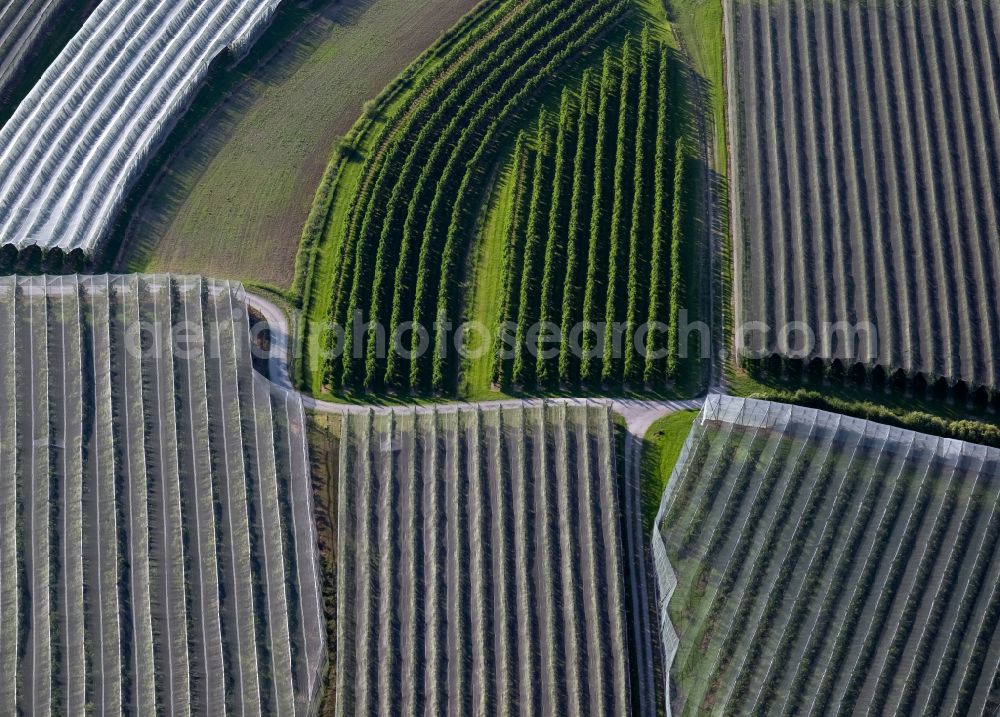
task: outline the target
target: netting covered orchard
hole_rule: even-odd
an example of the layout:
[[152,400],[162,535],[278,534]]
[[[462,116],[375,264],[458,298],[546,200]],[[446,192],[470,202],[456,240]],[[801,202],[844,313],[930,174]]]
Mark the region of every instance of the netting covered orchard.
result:
[[655,526],[653,540],[670,709],[675,713],[848,713],[858,710],[911,714],[994,714],[1000,701],[996,680],[1000,666],[1000,450],[926,435],[807,408],[732,397],[711,396],[695,424],[668,485]]
[[83,714],[89,707],[99,713],[303,714],[311,707],[325,653],[303,407],[297,396],[278,391],[252,369],[249,323],[241,287],[228,283],[166,276],[0,277],[0,616],[0,714]]
[[[1000,5],[994,0],[904,0],[900,2],[785,0],[726,0],[734,187],[731,197],[737,272],[738,322],[766,322],[771,331],[747,336],[754,350],[853,366],[856,362],[936,383],[937,379],[996,389],[1000,380],[995,350],[1000,343],[1000,313],[995,296],[1000,285],[1000,208],[998,147],[1000,143]],[[812,340],[799,328],[786,334],[798,321],[808,325]]]
[[143,0],[104,0],[47,70],[0,132],[0,244],[21,250],[29,246],[95,255],[101,248],[127,192],[208,75],[213,62],[226,51],[236,57],[245,52],[270,21],[281,0]]
[[631,710],[621,541],[613,430],[607,406],[528,404],[515,408],[419,410],[347,414],[341,440],[337,649],[337,714],[628,714]]

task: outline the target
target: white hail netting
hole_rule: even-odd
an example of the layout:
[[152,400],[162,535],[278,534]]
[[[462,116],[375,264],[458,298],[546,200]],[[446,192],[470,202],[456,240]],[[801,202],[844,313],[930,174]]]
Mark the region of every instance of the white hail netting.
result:
[[336,714],[455,713],[508,713],[577,714],[588,704],[595,714],[629,714],[630,696],[620,516],[616,487],[614,435],[607,406],[520,403],[515,406],[381,409],[345,414],[341,443],[338,525]]
[[[0,277],[0,616],[6,629],[0,631],[0,714],[31,713],[83,714],[89,700],[97,713],[119,713],[131,706],[140,713],[224,713],[228,703],[240,714],[305,714],[314,703],[326,650],[304,410],[299,395],[276,388],[252,368],[246,298],[240,286],[197,277],[133,276]],[[32,608],[23,627],[19,626],[19,598],[29,588]]]
[[130,186],[205,79],[213,59],[227,49],[237,56],[244,53],[271,19],[281,0],[104,0],[53,63],[0,132],[0,245],[81,250],[89,256],[97,253]]
[[[735,299],[751,348],[812,359],[881,364],[887,372],[921,373],[931,383],[940,378],[996,388],[1000,383],[1000,363],[993,352],[1000,343],[1000,307],[994,298],[1000,282],[1000,204],[998,148],[1000,140],[1000,4],[995,0],[907,0],[900,2],[785,0],[726,0],[726,26],[734,186],[730,196],[737,269]],[[757,331],[756,320],[769,325],[770,331]]]
[[[832,478],[838,490],[848,470],[853,467],[861,445],[871,454],[868,465],[899,466],[906,458],[922,468],[920,477],[925,479],[931,466],[944,477],[954,473],[964,464],[980,467],[965,470],[980,474],[986,464],[1000,462],[1000,450],[952,439],[946,439],[808,408],[712,394],[707,400],[683,448],[665,489],[654,525],[651,541],[657,580],[657,603],[665,671],[665,704],[667,715],[671,714],[671,668],[680,643],[677,632],[668,614],[668,605],[678,585],[678,577],[670,561],[663,533],[665,520],[678,488],[688,480],[711,474],[719,457],[718,452],[709,451],[703,461],[694,461],[700,443],[707,441],[715,448],[729,441],[734,428],[745,429],[749,438],[763,430],[784,438],[795,436],[819,447],[824,453],[835,450],[836,463]],[[766,465],[773,454],[766,451],[760,465]],[[709,428],[718,431],[713,438]]]

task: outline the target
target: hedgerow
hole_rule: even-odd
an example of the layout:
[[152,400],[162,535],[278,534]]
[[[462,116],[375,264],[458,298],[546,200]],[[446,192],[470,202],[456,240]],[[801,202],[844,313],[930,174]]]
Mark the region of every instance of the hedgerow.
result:
[[[671,158],[669,150],[668,125],[668,55],[665,47],[661,46],[658,53],[655,154],[653,172],[654,196],[653,200],[652,251],[650,266],[648,317],[650,324],[667,319],[662,315],[665,308],[670,307],[669,294],[675,278],[672,274],[670,264],[671,255],[668,240],[668,228],[671,224],[670,188],[667,183]],[[666,358],[657,358],[657,353],[664,348],[665,338],[659,331],[650,331],[647,337],[647,355],[644,374],[645,384],[652,386],[661,384],[666,376]]]
[[683,245],[683,214],[685,206],[684,196],[685,184],[685,157],[683,143],[678,141],[675,152],[674,169],[672,230],[671,237],[670,272],[671,277],[668,328],[667,337],[668,344],[667,361],[667,374],[672,381],[677,379],[679,360],[679,334],[678,319],[684,293],[682,257]]
[[581,378],[584,384],[591,384],[600,377],[600,363],[596,350],[595,332],[601,319],[606,289],[607,234],[609,225],[609,218],[605,208],[612,191],[608,166],[612,159],[610,152],[615,140],[612,134],[612,119],[617,109],[617,86],[611,50],[604,53],[602,75],[600,83],[595,147],[594,176],[588,257],[583,316],[587,328],[582,337]]
[[803,389],[792,391],[775,389],[755,391],[751,397],[772,401],[801,405],[859,417],[868,420],[917,431],[1000,448],[1000,426],[990,423],[968,419],[951,420],[921,411],[894,410],[887,406],[865,401],[851,401]]
[[535,294],[540,274],[540,262],[547,240],[548,225],[545,220],[549,207],[549,191],[553,168],[553,145],[552,130],[544,112],[538,122],[538,143],[534,175],[534,182],[529,210],[523,262],[520,280],[521,286],[517,326],[513,378],[514,383],[522,386],[533,379],[535,366],[528,351],[526,336],[527,329],[538,320],[538,307]]
[[631,203],[628,199],[634,176],[633,165],[633,143],[635,136],[633,111],[637,81],[637,66],[634,61],[631,37],[627,37],[622,50],[618,122],[614,171],[607,288],[605,319],[604,352],[602,367],[602,379],[605,384],[613,383],[621,376],[622,360],[618,349],[626,344],[629,337],[619,342],[616,326],[623,318],[623,284],[627,273],[625,240],[631,224]]
[[643,270],[648,264],[650,237],[651,177],[654,168],[650,163],[651,158],[647,150],[656,141],[649,135],[655,133],[659,127],[653,122],[651,133],[649,119],[651,99],[650,94],[658,88],[652,81],[651,73],[652,49],[648,25],[643,31],[640,42],[638,79],[639,95],[635,135],[634,174],[628,256],[626,334],[629,339],[625,344],[624,367],[624,379],[626,384],[635,384],[642,381],[644,360],[632,340],[640,323],[643,310]]
[[504,331],[507,323],[516,321],[519,310],[520,284],[520,272],[517,268],[523,265],[523,248],[534,169],[534,154],[527,146],[526,135],[522,132],[518,137],[515,148],[513,165],[515,186],[512,212],[507,221],[503,259],[503,282],[501,294],[501,306],[495,333],[493,376],[493,385],[500,387],[508,387],[511,376],[511,361],[503,358],[505,343]]
[[[562,320],[564,328],[575,326],[582,318],[580,303],[581,297],[581,267],[586,257],[586,241],[589,229],[590,195],[593,189],[593,157],[591,150],[594,140],[594,122],[591,72],[587,70],[584,74],[579,93],[579,106],[570,213],[568,229],[565,278],[563,289]],[[570,385],[578,379],[579,364],[569,346],[570,332],[563,330],[561,337],[559,360],[559,376],[561,384]]]
[[[555,158],[547,241],[541,289],[540,310],[540,319],[542,327],[561,324],[562,301],[557,301],[557,290],[563,291],[566,266],[567,227],[572,183],[576,124],[579,109],[572,101],[567,89],[562,95],[558,131],[555,146]],[[539,334],[537,360],[537,382],[544,387],[554,385],[558,370],[558,359],[546,355],[549,348],[546,344],[547,334],[543,332]]]

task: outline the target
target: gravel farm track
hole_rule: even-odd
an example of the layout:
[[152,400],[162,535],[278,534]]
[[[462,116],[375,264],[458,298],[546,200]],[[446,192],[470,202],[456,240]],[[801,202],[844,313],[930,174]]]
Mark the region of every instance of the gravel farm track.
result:
[[[544,405],[559,410],[578,411],[605,405],[625,420],[627,428],[624,443],[623,540],[629,566],[627,573],[630,580],[629,593],[632,598],[631,614],[639,617],[634,621],[635,671],[643,685],[637,689],[642,698],[639,715],[656,715],[656,695],[660,693],[654,682],[653,651],[654,632],[659,626],[651,624],[649,606],[643,603],[652,598],[654,588],[647,574],[647,552],[642,526],[640,471],[643,437],[654,421],[675,411],[697,409],[703,404],[701,399],[673,401],[632,399],[586,399],[564,398],[542,399],[513,399],[488,402],[456,402],[405,407],[379,406],[326,402],[302,394],[303,405],[309,410],[348,416],[362,416],[370,413],[374,417],[415,413],[419,415],[465,413],[479,409],[483,411],[521,411],[538,410]],[[287,391],[294,391],[290,378],[288,350],[289,344],[288,324],[284,313],[279,307],[260,296],[247,293],[246,299],[249,306],[264,317],[268,324],[270,340],[268,371],[271,382]]]
[[[732,145],[734,153],[734,244],[743,255],[737,267],[737,302],[742,304],[740,320],[761,320],[774,327],[801,320],[817,331],[819,342],[808,358],[864,360],[868,357],[828,341],[820,330],[826,322],[872,322],[878,333],[877,355],[866,362],[924,377],[995,388],[1000,379],[995,348],[1000,340],[1000,311],[995,298],[1000,285],[1000,202],[996,190],[1000,173],[1000,8],[994,0],[947,1],[913,0],[895,3],[727,0]],[[765,348],[780,351],[773,333]]]

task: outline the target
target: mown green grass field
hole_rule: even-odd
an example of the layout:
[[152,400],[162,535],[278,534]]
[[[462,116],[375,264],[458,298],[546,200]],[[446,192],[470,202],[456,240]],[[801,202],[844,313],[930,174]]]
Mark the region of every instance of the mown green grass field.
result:
[[282,12],[253,55],[236,69],[215,78],[199,97],[202,119],[172,150],[131,216],[119,265],[131,271],[192,272],[290,288],[301,232],[336,138],[344,134],[356,121],[364,105],[430,44],[476,4],[474,0],[337,0],[333,2],[292,3]]
[[670,414],[653,423],[644,436],[641,470],[642,484],[642,514],[644,531],[648,533],[652,529],[662,496],[695,420],[700,412],[695,410],[686,410]]

